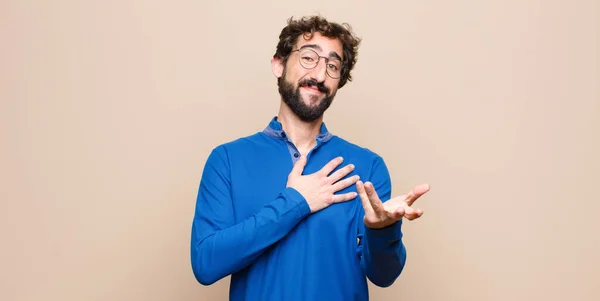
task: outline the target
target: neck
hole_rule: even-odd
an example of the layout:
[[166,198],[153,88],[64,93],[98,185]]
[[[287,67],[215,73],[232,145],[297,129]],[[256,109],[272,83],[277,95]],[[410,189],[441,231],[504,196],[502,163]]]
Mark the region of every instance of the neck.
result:
[[306,155],[316,144],[316,136],[319,134],[323,118],[322,116],[314,121],[308,122],[299,119],[289,108],[286,104],[282,102],[278,116],[278,120],[282,125],[283,129],[289,138],[302,154]]

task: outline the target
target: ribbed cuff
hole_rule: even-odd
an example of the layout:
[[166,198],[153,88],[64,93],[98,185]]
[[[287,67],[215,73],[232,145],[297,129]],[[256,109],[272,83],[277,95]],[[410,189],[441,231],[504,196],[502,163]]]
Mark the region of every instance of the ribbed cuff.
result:
[[282,195],[284,198],[295,204],[294,209],[295,211],[296,209],[301,218],[308,216],[311,212],[307,202],[305,198],[295,189],[291,187],[287,187],[287,188],[283,190]]
[[401,239],[402,237],[401,224],[403,223],[400,221],[398,221],[384,228],[376,229],[372,229],[365,226],[365,235],[369,237],[383,238],[387,240],[392,240]]

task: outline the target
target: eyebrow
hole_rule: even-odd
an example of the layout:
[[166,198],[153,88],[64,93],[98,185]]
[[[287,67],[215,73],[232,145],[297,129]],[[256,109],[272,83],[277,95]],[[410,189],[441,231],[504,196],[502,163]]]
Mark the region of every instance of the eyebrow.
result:
[[[315,49],[319,51],[322,51],[322,49],[319,45],[315,44],[306,44],[298,48],[300,49],[309,48]],[[338,53],[334,51],[329,52],[329,56],[337,59],[341,61],[342,59]]]

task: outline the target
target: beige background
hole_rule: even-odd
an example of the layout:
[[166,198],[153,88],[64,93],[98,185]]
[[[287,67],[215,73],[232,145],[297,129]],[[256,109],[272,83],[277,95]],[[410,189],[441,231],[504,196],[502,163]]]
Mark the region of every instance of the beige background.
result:
[[189,262],[189,235],[198,182],[207,154],[218,144],[261,130],[278,110],[279,100],[269,61],[287,17],[318,13],[336,21],[348,21],[363,39],[354,81],[341,90],[326,117],[327,126],[336,134],[381,153],[389,164],[396,195],[423,181],[432,184],[432,191],[418,203],[426,215],[403,228],[410,258],[399,282],[387,289],[371,288],[373,300],[600,300],[600,198],[596,190],[600,183],[600,1],[373,1],[167,1],[41,1],[3,0],[0,4],[0,133],[1,137],[0,300],[227,300],[228,278],[206,288],[194,281]]

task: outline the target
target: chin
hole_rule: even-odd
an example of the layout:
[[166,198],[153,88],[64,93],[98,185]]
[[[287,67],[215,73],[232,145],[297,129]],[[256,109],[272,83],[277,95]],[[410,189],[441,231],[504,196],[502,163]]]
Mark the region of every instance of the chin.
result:
[[307,106],[312,107],[317,106],[323,101],[325,97],[324,95],[309,94],[306,94],[302,95],[302,100]]

